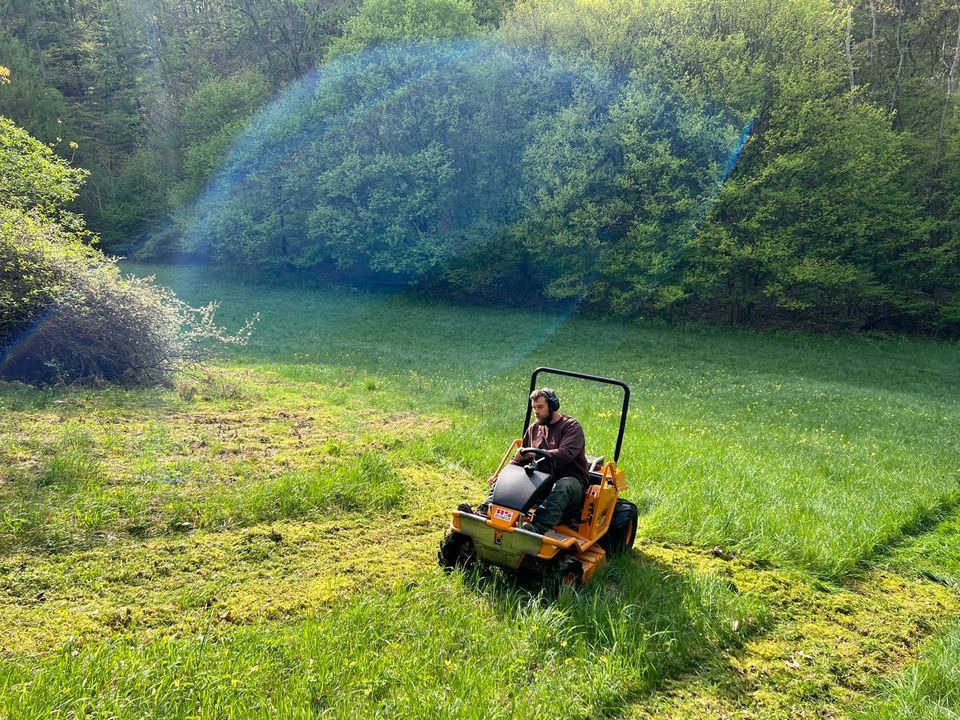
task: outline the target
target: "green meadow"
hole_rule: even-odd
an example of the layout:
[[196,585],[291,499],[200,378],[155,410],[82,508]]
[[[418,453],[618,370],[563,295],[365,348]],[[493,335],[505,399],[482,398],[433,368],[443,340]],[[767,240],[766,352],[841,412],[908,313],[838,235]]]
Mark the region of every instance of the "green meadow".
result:
[[[231,328],[260,313],[249,344],[181,375],[172,389],[0,388],[0,718],[472,717],[954,717],[960,712],[958,635],[960,564],[960,345],[923,340],[778,334],[590,319],[581,315],[428,303],[389,293],[247,285],[196,268],[128,266],[139,274],[155,273],[190,303],[220,300],[219,320]],[[541,364],[622,378],[633,392],[621,459],[641,520],[637,546],[585,588],[552,597],[517,587],[506,576],[444,575],[436,566],[436,547],[456,503],[483,498],[487,478],[522,427],[530,371]],[[583,421],[590,453],[612,455],[620,404],[616,391],[552,378],[566,411]]]

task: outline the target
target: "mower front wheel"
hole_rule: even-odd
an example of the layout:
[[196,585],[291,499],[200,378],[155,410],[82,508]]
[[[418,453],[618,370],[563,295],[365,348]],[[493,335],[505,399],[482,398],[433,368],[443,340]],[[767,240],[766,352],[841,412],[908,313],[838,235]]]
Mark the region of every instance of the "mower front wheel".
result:
[[583,568],[581,563],[574,556],[568,555],[560,559],[553,569],[552,576],[552,584],[557,593],[567,587],[572,588],[576,588],[582,585],[583,579]]
[[439,565],[447,571],[451,571],[456,568],[466,568],[476,560],[476,556],[472,539],[464,534],[452,530],[448,530],[440,544],[438,555]]

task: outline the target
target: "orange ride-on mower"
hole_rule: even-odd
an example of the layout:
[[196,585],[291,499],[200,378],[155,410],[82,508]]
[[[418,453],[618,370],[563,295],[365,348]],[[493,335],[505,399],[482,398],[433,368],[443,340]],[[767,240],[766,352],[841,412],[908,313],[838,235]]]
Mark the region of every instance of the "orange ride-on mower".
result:
[[[624,433],[629,402],[629,387],[622,381],[569,371],[540,367],[531,376],[530,393],[535,389],[538,374],[546,373],[619,386],[624,391],[619,428],[613,460],[588,455],[590,485],[586,492],[582,509],[572,517],[566,517],[543,535],[521,529],[523,524],[532,520],[532,511],[547,497],[556,479],[551,455],[537,448],[522,448],[520,440],[514,440],[500,464],[492,500],[485,514],[455,511],[438,553],[439,564],[445,568],[465,567],[479,563],[507,568],[526,578],[533,576],[545,586],[579,585],[588,582],[609,557],[628,551],[634,543],[638,517],[637,506],[618,497],[627,487],[624,472],[617,467]],[[517,451],[532,454],[538,459],[523,466],[510,463]],[[531,406],[528,400],[524,429],[530,424]]]

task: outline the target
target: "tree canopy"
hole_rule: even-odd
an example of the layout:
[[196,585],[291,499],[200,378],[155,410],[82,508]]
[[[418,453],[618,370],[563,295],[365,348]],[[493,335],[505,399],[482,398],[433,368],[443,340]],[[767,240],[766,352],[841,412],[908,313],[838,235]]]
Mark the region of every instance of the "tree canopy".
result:
[[179,253],[265,272],[396,283],[446,297],[529,303],[578,302],[602,312],[753,324],[946,332],[960,331],[960,126],[956,93],[960,62],[960,11],[948,0],[905,3],[826,0],[476,0],[235,0],[199,5],[163,0],[145,6],[127,0],[0,0],[7,23],[1,38],[13,83],[0,85],[0,110],[91,173],[70,208],[83,213],[108,247],[145,247],[156,256]]

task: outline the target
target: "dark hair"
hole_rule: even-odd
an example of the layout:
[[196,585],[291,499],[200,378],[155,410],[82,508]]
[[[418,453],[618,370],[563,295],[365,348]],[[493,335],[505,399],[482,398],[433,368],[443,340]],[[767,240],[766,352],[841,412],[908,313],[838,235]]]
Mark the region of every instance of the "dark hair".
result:
[[546,400],[549,408],[552,412],[558,411],[560,407],[560,401],[555,391],[550,388],[542,388],[533,391],[530,395],[531,402],[534,400],[542,398]]

